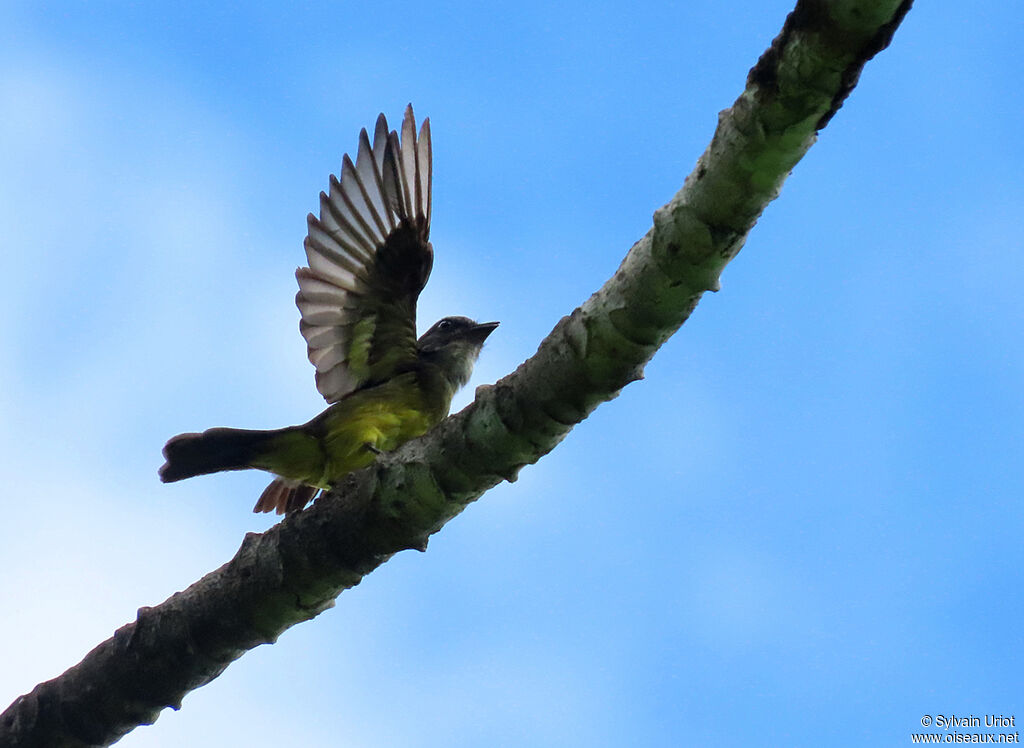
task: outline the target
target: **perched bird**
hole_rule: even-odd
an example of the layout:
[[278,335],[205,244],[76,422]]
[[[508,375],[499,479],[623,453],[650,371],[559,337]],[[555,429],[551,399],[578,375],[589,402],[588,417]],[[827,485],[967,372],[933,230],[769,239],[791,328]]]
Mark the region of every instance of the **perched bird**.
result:
[[377,119],[372,146],[365,129],[361,130],[355,163],[345,154],[339,179],[331,174],[329,194],[320,193],[320,217],[309,214],[305,250],[309,266],[297,269],[300,330],[307,343],[309,359],[316,369],[316,387],[331,406],[306,424],[273,430],[214,429],[172,437],[162,451],[166,460],[158,473],[164,483],[226,470],[261,469],[277,475],[255,505],[254,512],[288,513],[302,509],[322,489],[328,489],[349,472],[369,465],[377,455],[424,433],[447,416],[454,393],[467,382],[485,340],[499,323],[477,323],[463,316],[445,317],[416,339],[416,303],[432,269],[433,251],[430,241],[432,155],[429,119],[424,119],[418,138],[411,104],[406,110],[400,134],[389,130],[383,113]]

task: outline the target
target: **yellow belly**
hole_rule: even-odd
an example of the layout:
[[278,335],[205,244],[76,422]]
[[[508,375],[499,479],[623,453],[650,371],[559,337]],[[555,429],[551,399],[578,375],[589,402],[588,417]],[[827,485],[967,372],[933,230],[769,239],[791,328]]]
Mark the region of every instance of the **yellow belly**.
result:
[[424,434],[447,414],[451,396],[427,398],[412,374],[402,375],[376,387],[354,393],[335,404],[311,422],[321,429],[324,460],[322,473],[314,484],[322,488],[327,488],[348,473],[373,463],[377,452],[390,451],[412,438]]
[[356,409],[346,409],[346,413],[332,414],[325,419],[326,431],[322,438],[326,459],[323,475],[316,484],[325,489],[351,471],[367,466],[375,459],[376,453],[393,450],[406,441],[424,433],[439,419],[431,419],[423,411],[410,407],[397,407],[393,404],[368,400],[359,403]]
[[426,392],[414,373],[407,373],[374,387],[355,392],[336,403],[306,424],[282,430],[250,466],[266,470],[286,479],[325,489],[329,488],[347,474],[372,463],[378,452],[391,451],[409,439],[423,434],[443,419],[447,413],[452,393],[447,387],[435,392],[433,386]]

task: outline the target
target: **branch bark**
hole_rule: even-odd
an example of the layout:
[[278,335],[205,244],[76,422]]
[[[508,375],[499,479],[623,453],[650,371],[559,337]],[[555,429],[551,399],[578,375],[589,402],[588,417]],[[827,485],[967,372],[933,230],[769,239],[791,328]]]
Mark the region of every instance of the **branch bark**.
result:
[[140,608],[137,617],[58,678],[40,684],[0,714],[0,747],[109,745],[140,724],[152,724],[164,707],[178,708],[185,693],[210,681],[247,650],[274,641],[286,629],[331,607],[337,596],[401,549],[425,549],[429,537],[485,491],[546,454],[600,403],[614,398],[625,385],[642,377],[643,366],[688,317],[706,290],[717,290],[720,272],[739,251],[761,212],[778,194],[785,179],[852,90],[866,61],[887,46],[913,0],[800,0],[778,36],[749,73],[745,89],[730,109],[721,112],[714,138],[679,192],[654,214],[654,226],[629,251],[617,272],[597,293],[557,324],[533,357],[493,386],[478,388],[475,402],[426,436],[409,443],[347,479],[308,510],[288,518],[264,534],[247,534],[235,558],[158,606]]

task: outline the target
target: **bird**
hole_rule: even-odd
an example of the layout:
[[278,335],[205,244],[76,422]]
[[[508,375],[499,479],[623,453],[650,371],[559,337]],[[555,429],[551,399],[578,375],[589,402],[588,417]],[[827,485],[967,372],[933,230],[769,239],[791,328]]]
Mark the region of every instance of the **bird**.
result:
[[369,465],[382,453],[428,431],[447,416],[454,393],[467,383],[484,343],[499,322],[478,322],[463,316],[446,316],[416,338],[416,304],[433,265],[433,247],[429,240],[432,194],[432,149],[429,118],[425,118],[418,133],[411,103],[406,109],[400,131],[389,131],[384,113],[377,117],[372,144],[365,128],[360,132],[355,162],[345,153],[339,175],[330,174],[328,192],[321,192],[319,217],[309,213],[304,248],[308,265],[297,269],[299,324],[315,374],[316,387],[329,406],[305,424],[270,430],[219,428],[174,436],[164,446],[159,478],[166,483],[222,471],[257,469],[275,474],[252,511],[289,514],[302,510],[320,491],[330,489],[348,473]]

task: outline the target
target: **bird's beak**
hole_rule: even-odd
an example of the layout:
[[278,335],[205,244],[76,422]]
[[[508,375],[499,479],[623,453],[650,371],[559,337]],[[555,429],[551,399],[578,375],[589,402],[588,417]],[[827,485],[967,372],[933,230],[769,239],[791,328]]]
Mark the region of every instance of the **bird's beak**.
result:
[[481,345],[491,332],[499,326],[499,322],[486,322],[476,324],[473,328],[469,329],[466,334],[467,339]]

